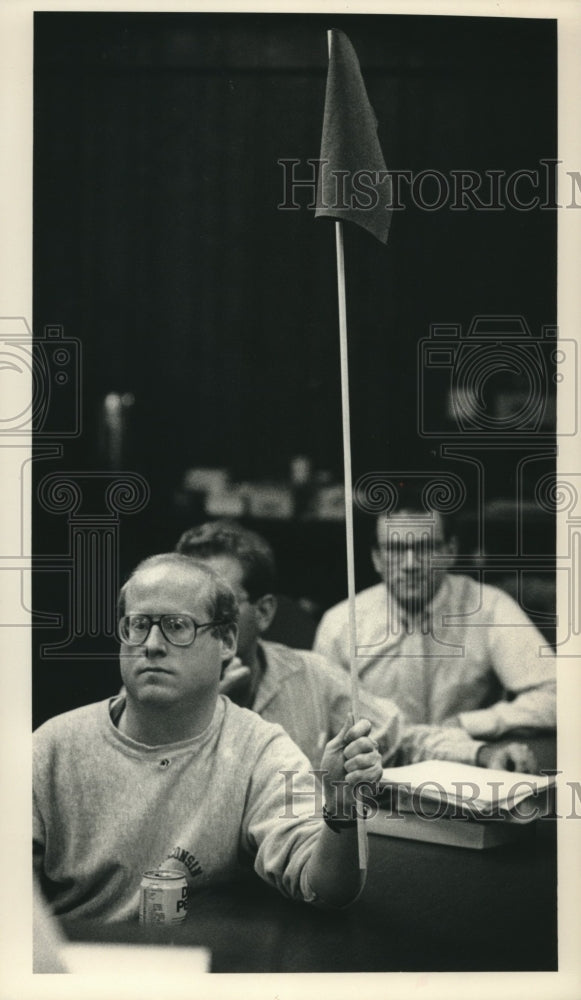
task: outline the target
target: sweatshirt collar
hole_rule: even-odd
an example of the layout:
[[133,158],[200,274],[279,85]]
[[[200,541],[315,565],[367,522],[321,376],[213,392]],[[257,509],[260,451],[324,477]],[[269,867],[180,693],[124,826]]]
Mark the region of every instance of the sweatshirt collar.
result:
[[186,740],[151,746],[136,741],[118,730],[116,723],[125,707],[126,699],[125,693],[121,693],[105,702],[106,714],[106,737],[110,743],[114,743],[130,756],[149,758],[158,756],[160,752],[166,753],[188,753],[205,745],[214,735],[221,726],[226,708],[226,698],[219,696],[211,722],[201,733]]

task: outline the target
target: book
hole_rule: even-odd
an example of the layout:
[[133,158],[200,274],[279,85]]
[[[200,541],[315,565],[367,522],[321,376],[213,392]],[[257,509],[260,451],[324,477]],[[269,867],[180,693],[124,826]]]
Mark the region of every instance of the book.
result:
[[538,775],[484,768],[452,761],[430,760],[409,765],[384,769],[380,785],[381,790],[397,789],[399,802],[409,811],[416,811],[419,815],[450,814],[462,814],[485,820],[502,816],[514,822],[529,822],[546,813],[548,794],[555,784],[555,775]]
[[380,809],[366,821],[366,829],[372,834],[479,850],[490,848],[514,842],[529,832],[530,827],[512,823],[479,821],[474,819],[460,820],[445,815],[431,820],[410,812],[394,815],[391,811]]
[[555,782],[555,775],[536,775],[482,768],[455,762],[435,760],[422,762],[397,768],[384,769],[377,803],[366,823],[368,831],[375,834],[476,849],[482,849],[508,843],[518,838],[535,819],[548,815],[553,805],[552,792]]

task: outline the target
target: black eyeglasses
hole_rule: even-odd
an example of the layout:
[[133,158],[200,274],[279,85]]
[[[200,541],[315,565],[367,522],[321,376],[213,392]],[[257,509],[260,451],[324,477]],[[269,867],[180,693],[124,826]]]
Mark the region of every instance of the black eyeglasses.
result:
[[120,638],[124,643],[135,646],[144,644],[147,640],[153,625],[157,624],[165,639],[171,644],[177,646],[188,646],[193,644],[199,629],[222,624],[226,624],[225,620],[216,620],[205,623],[196,623],[192,617],[186,614],[168,614],[159,615],[133,614],[123,616],[119,622],[118,629]]

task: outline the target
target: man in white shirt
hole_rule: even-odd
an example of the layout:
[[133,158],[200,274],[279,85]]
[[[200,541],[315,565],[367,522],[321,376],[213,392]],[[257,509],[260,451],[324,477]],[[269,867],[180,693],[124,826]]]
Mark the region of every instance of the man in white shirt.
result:
[[[475,739],[495,740],[515,732],[528,735],[556,728],[555,656],[542,635],[512,598],[497,588],[451,573],[458,546],[441,513],[410,504],[376,519],[376,540],[372,550],[373,564],[382,582],[356,595],[356,643],[360,683],[375,694],[394,700],[409,722],[460,726]],[[315,638],[314,649],[349,669],[349,639],[348,606],[346,600],[325,612]]]

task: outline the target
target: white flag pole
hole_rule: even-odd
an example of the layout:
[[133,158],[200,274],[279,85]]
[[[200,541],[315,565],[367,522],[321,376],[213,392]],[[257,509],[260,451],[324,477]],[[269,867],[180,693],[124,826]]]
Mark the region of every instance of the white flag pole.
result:
[[348,595],[349,615],[350,651],[350,665],[352,708],[355,722],[359,717],[358,674],[355,668],[356,650],[354,538],[351,450],[350,439],[350,412],[348,356],[344,252],[342,222],[336,220],[335,228],[337,263],[338,297],[342,412],[345,494]]
[[[353,717],[356,722],[359,717],[358,673],[356,667],[355,577],[352,476],[350,430],[350,415],[346,303],[344,255],[342,223],[336,220],[335,227],[337,266],[339,328],[343,442],[345,495],[345,510],[349,622],[351,698]],[[367,838],[364,818],[358,816],[357,825],[359,856],[359,868],[364,871],[367,867]]]
[[[351,702],[354,721],[359,719],[358,673],[356,667],[355,577],[353,506],[350,421],[346,295],[342,221],[335,221],[340,352],[343,445],[344,467],[348,598],[349,618],[350,656]],[[368,848],[366,831],[364,819],[358,815],[357,822],[359,866],[362,871],[367,869]],[[331,40],[332,34],[329,30],[327,34],[329,59],[331,52]]]

